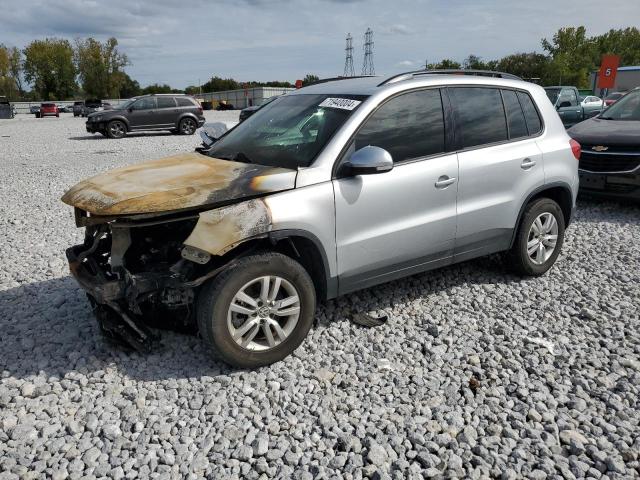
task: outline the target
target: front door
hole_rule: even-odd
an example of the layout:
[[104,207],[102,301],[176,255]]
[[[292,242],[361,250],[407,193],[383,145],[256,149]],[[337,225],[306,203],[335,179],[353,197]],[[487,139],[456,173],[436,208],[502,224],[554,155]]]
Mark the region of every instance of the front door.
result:
[[557,111],[565,126],[571,126],[581,121],[582,121],[582,107],[579,103],[574,89],[562,89],[557,102],[558,107]]
[[132,104],[130,113],[128,115],[129,122],[132,129],[143,129],[152,127],[157,123],[156,118],[156,101],[155,97],[144,97],[137,100]]
[[382,174],[351,176],[334,180],[337,257],[340,293],[344,293],[449,263],[452,255],[456,228],[456,201],[458,166],[456,153],[445,153],[445,126],[440,89],[426,89],[393,97],[376,110],[359,129],[344,160],[354,151],[368,145],[374,145],[385,149],[393,156],[394,168]]

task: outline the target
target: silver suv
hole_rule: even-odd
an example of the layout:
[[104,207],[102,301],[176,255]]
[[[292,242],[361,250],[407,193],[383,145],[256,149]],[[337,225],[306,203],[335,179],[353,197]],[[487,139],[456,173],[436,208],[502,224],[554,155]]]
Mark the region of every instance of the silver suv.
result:
[[156,335],[147,328],[166,321],[193,326],[221,359],[243,368],[264,365],[283,359],[300,344],[312,326],[316,302],[416,273],[498,252],[507,252],[508,264],[523,275],[542,275],[553,265],[562,247],[565,229],[571,219],[577,193],[579,145],[569,138],[543,88],[516,79],[414,72],[386,79],[368,77],[321,83],[292,92],[273,101],[204,149],[114,170],[81,182],[64,194],[63,201],[75,207],[76,224],[86,228],[85,243],[66,250],[72,273],[87,292],[104,334],[140,350],[151,349]]

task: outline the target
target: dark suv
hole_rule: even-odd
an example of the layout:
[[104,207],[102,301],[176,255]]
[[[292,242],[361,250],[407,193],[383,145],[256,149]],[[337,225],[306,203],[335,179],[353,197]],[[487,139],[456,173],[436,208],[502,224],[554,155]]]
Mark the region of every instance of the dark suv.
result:
[[205,122],[202,108],[196,100],[190,96],[177,94],[155,94],[138,97],[128,100],[108,111],[95,112],[89,115],[86,124],[86,131],[92,133],[100,133],[111,138],[123,138],[128,131],[158,130],[169,130],[173,132],[188,135],[194,134],[197,128],[201,127]]

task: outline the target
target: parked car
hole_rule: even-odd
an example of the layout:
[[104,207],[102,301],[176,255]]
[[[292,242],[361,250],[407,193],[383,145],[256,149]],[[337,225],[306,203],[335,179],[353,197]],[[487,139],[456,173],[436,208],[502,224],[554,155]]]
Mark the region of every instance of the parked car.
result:
[[29,109],[31,114],[33,114],[37,117],[39,117],[40,110],[40,106],[38,105],[31,105]]
[[0,96],[0,119],[10,119],[15,117],[15,111],[13,106],[5,96]]
[[565,127],[569,127],[586,119],[599,114],[603,108],[601,104],[593,103],[584,104],[579,101],[579,93],[577,88],[572,86],[555,86],[551,87],[544,87],[549,99],[556,109]]
[[640,200],[640,88],[632,91],[623,97],[597,117],[581,123],[568,130],[569,135],[581,144],[582,150],[579,166],[580,184],[580,192],[586,194]]
[[216,110],[221,111],[229,110],[233,110],[235,109],[234,105],[222,99],[216,108]]
[[587,96],[581,96],[580,102],[584,109],[586,107],[594,111],[597,109],[602,110],[605,106],[604,101],[599,97],[592,95]]
[[39,112],[37,115],[39,118],[43,118],[47,116],[52,116],[59,117],[59,109],[55,103],[41,103]]
[[249,117],[259,109],[266,105],[278,97],[277,95],[265,99],[261,105],[255,105],[247,107],[241,110],[239,116],[239,121],[241,122],[245,120]]
[[102,101],[98,99],[86,99],[84,103],[82,110],[82,117],[88,117],[89,114],[102,111],[104,110]]
[[131,131],[156,130],[170,130],[176,133],[191,135],[205,123],[202,108],[193,97],[180,94],[159,94],[142,96],[123,103],[111,110],[93,113],[89,115],[86,124],[86,131],[92,133],[100,133],[111,138],[121,138]]
[[151,323],[164,312],[172,312],[177,321],[195,324],[206,343],[224,360],[240,367],[257,367],[283,359],[300,344],[313,324],[316,302],[409,275],[496,252],[508,251],[509,266],[526,276],[542,275],[555,263],[576,204],[580,145],[569,137],[542,87],[521,80],[412,72],[401,77],[344,79],[305,87],[278,98],[223,135],[215,134],[209,149],[120,168],[78,183],[61,198],[75,209],[76,225],[86,227],[84,243],[66,250],[72,273],[87,293],[104,332],[144,351],[153,347],[153,336],[143,322]]
[[605,97],[604,101],[606,106],[610,106],[617,102],[620,99],[627,93],[625,92],[613,92]]
[[74,117],[82,116],[83,113],[84,101],[75,101],[72,108],[73,113]]

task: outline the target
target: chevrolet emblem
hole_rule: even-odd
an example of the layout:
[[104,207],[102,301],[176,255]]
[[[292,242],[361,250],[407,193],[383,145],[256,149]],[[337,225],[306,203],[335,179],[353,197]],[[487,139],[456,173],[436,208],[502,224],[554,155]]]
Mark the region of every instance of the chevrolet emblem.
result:
[[599,152],[605,151],[608,150],[609,147],[605,146],[594,146],[593,145],[592,150]]

